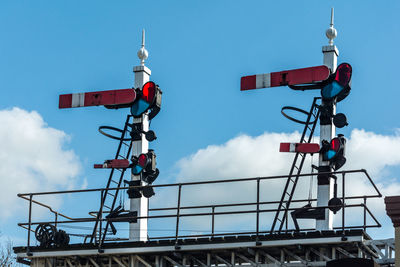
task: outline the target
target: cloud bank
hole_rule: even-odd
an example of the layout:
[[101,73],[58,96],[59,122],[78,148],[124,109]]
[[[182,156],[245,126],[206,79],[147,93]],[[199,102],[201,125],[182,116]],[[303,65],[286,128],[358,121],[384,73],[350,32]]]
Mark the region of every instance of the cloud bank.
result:
[[[279,153],[279,142],[297,142],[300,138],[300,132],[290,133],[265,133],[256,137],[245,135],[238,136],[221,145],[211,145],[187,157],[183,158],[177,162],[177,182],[223,179],[278,175],[287,175],[294,155],[290,153]],[[381,135],[363,130],[355,129],[348,138],[346,156],[347,162],[341,170],[366,169],[376,183],[383,195],[400,195],[400,177],[392,170],[400,166],[400,136],[398,132],[391,135]],[[241,182],[243,183],[217,184],[210,186],[189,187],[182,190],[182,200],[185,205],[197,205],[236,202],[236,203],[256,201],[256,187],[254,182]],[[236,216],[216,216],[216,229],[220,228],[221,232],[241,228],[245,230],[254,230],[254,215],[244,215]],[[346,185],[346,195],[362,195],[373,193],[373,188],[368,182],[363,175],[348,175]],[[283,182],[276,180],[261,182],[261,201],[279,200],[283,190]],[[389,220],[385,214],[383,199],[369,201],[369,206],[384,225],[383,235],[390,235],[392,231]],[[305,178],[299,183],[296,191],[295,198],[307,198],[309,194],[310,181],[312,185],[312,197],[316,198],[316,179]],[[187,219],[186,227],[193,230],[200,229],[196,232],[208,231],[210,222],[209,216],[203,216],[192,219]],[[356,209],[347,216],[347,222],[351,224],[361,224],[362,209]],[[264,230],[269,229],[270,222],[274,214],[264,214],[261,220]],[[311,172],[311,160],[308,156],[303,173]],[[176,205],[176,198],[170,198],[170,206]],[[318,157],[316,154],[313,158],[313,164],[317,165]],[[219,208],[219,211],[233,210],[231,208]],[[275,208],[275,206],[268,205],[261,208]],[[306,220],[304,225],[311,226],[310,221]],[[340,223],[340,217],[335,216],[335,221]],[[166,198],[160,197],[165,205]],[[247,205],[244,209],[255,208]],[[201,212],[210,212],[210,210],[201,210]],[[319,142],[317,137],[313,142]]]
[[[71,150],[64,149],[64,145],[69,141],[69,136],[62,131],[50,127],[46,124],[41,116],[35,111],[29,112],[19,108],[13,108],[0,111],[0,138],[1,142],[0,149],[0,182],[2,189],[0,196],[0,220],[3,220],[22,211],[22,208],[26,207],[26,202],[16,197],[17,193],[21,193],[53,190],[71,188],[75,185],[81,167],[78,156]],[[59,200],[52,199],[54,205],[60,204]]]

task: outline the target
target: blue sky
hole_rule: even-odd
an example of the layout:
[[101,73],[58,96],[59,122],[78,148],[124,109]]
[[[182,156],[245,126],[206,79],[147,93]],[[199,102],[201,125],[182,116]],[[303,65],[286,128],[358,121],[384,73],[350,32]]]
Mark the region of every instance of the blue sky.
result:
[[[106,174],[92,169],[92,163],[100,163],[114,154],[116,144],[97,133],[98,125],[122,126],[127,110],[110,111],[100,107],[66,110],[58,110],[58,94],[128,88],[133,85],[132,67],[139,64],[136,53],[140,46],[142,28],[146,28],[146,47],[150,54],[146,64],[152,71],[151,79],[160,85],[164,93],[162,110],[150,127],[157,132],[158,139],[150,145],[157,153],[158,167],[161,171],[158,183],[174,182],[180,174],[187,174],[187,167],[182,167],[182,161],[210,145],[219,147],[243,134],[255,138],[266,133],[289,133],[302,130],[299,126],[284,119],[280,114],[280,108],[287,104],[307,109],[318,92],[296,92],[284,87],[246,92],[239,91],[240,76],[312,66],[322,64],[321,46],[326,45],[325,31],[329,25],[330,7],[335,6],[335,26],[339,33],[335,41],[340,53],[339,62],[349,62],[353,67],[352,91],[349,97],[338,105],[338,111],[346,113],[350,126],[340,131],[349,137],[354,129],[363,130],[376,136],[397,142],[399,123],[396,115],[400,95],[397,85],[399,30],[398,12],[400,5],[397,1],[302,1],[90,1],[1,1],[0,6],[0,85],[3,95],[0,99],[0,110],[9,110],[15,106],[27,112],[21,115],[22,120],[35,110],[44,123],[36,121],[39,128],[53,128],[66,133],[65,139],[59,135],[53,140],[62,147],[54,154],[72,152],[71,162],[55,164],[54,168],[77,169],[73,172],[64,174],[63,182],[51,184],[50,188],[62,189],[69,186],[68,176],[77,188],[86,183],[89,188],[105,185]],[[0,231],[17,240],[23,237],[23,231],[16,229],[16,222],[21,216],[11,215],[0,219]],[[390,177],[394,183],[400,182],[398,161],[391,158],[378,169],[383,171],[382,177]],[[19,158],[24,150],[3,151]],[[4,175],[14,171],[11,167],[0,179],[1,183],[11,183]],[[63,207],[69,211],[76,207],[66,202]],[[289,166],[282,169],[282,175],[288,171]],[[2,124],[3,131],[11,126]],[[262,175],[269,175],[268,170],[263,171]],[[372,158],[375,151],[369,151]]]

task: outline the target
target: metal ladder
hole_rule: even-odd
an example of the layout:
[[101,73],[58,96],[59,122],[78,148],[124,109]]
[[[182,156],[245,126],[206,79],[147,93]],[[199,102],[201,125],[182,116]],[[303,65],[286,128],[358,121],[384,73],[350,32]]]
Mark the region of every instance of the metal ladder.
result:
[[[90,242],[96,241],[98,235],[99,244],[103,243],[105,239],[109,225],[109,221],[106,224],[103,230],[102,225],[101,219],[103,213],[109,213],[114,210],[117,201],[118,195],[120,189],[113,190],[109,190],[109,188],[120,188],[126,169],[111,168],[109,178],[106,187],[102,192],[101,199],[101,204],[99,210],[97,214],[95,223],[91,237]],[[133,138],[130,138],[130,141],[125,141],[127,132],[129,134],[131,133],[131,129],[127,129],[133,125],[129,123],[131,118],[134,116],[128,114],[127,117],[124,128],[121,132],[121,136],[119,140],[119,143],[117,151],[115,155],[115,159],[129,159],[133,142]],[[127,149],[124,155],[121,154],[122,147],[126,147]]]
[[[273,234],[277,223],[279,223],[279,230],[276,231],[279,233],[281,233],[283,227],[286,221],[287,226],[287,218],[288,212],[296,187],[306,156],[306,154],[298,152],[295,155],[284,189],[280,202],[271,227],[270,234]],[[310,111],[308,114],[304,129],[299,143],[309,143],[312,141],[312,137],[317,124],[320,112],[317,102],[321,97],[315,97],[312,104]]]

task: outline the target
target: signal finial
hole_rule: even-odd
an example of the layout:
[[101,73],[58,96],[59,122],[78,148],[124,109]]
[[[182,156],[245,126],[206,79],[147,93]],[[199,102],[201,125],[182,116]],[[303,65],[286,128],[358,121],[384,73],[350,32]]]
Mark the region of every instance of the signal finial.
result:
[[326,35],[329,40],[329,45],[333,45],[333,41],[337,36],[337,31],[334,27],[334,9],[332,6],[331,11],[331,19],[330,26],[326,31]]
[[142,43],[141,47],[137,53],[138,57],[141,61],[140,63],[142,67],[143,66],[145,61],[148,57],[148,52],[145,48],[145,31],[143,28],[142,33]]

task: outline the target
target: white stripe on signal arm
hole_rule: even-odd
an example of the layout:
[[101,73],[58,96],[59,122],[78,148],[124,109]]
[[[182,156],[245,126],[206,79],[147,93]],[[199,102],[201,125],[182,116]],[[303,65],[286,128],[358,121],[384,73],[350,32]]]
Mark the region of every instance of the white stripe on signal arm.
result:
[[289,151],[292,152],[296,152],[296,143],[290,143],[290,146]]
[[271,87],[271,74],[269,73],[265,74],[257,74],[256,77],[256,88],[266,88]]
[[83,107],[84,105],[84,101],[85,93],[74,93],[76,94],[72,94],[72,103],[71,107]]

